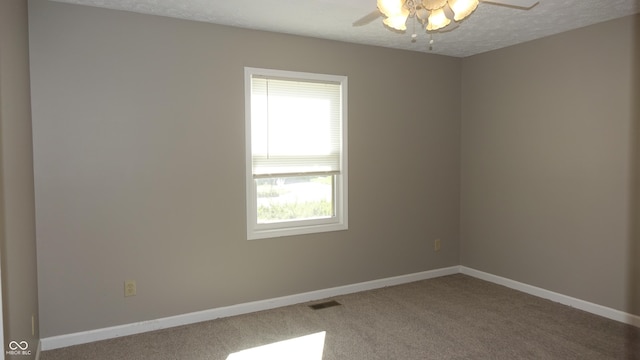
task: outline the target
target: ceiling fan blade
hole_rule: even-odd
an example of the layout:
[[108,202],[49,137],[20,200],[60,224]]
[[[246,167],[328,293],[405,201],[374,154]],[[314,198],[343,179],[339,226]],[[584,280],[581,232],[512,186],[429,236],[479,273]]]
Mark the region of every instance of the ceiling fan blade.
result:
[[540,2],[537,0],[480,0],[483,2],[489,3],[497,5],[512,7],[521,9],[525,9],[527,10],[537,5]]
[[357,27],[366,25],[377,19],[381,16],[381,13],[377,10],[375,10],[352,23],[352,26]]

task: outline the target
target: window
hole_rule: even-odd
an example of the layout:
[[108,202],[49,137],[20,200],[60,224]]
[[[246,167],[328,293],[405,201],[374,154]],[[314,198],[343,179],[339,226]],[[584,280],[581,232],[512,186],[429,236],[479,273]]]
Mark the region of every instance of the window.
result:
[[247,231],[248,239],[255,239],[347,229],[347,77],[251,68],[245,68],[246,132]]

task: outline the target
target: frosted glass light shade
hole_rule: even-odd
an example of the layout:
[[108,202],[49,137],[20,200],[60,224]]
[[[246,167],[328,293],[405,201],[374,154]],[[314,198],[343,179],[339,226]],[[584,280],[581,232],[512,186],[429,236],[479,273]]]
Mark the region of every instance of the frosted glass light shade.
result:
[[426,30],[431,31],[440,29],[445,27],[450,24],[451,20],[447,17],[443,9],[432,10],[429,16],[427,25]]
[[477,7],[479,3],[479,0],[449,0],[449,5],[451,9],[454,13],[454,20],[459,21],[465,18],[471,14]]
[[377,0],[377,6],[380,11],[387,17],[392,17],[401,14],[404,7],[404,0]]
[[384,24],[394,29],[402,31],[406,31],[406,22],[409,15],[409,10],[403,7],[401,13],[396,15],[390,16],[383,20]]
[[445,6],[447,2],[447,0],[422,0],[422,5],[425,9],[430,10],[440,9],[441,8]]

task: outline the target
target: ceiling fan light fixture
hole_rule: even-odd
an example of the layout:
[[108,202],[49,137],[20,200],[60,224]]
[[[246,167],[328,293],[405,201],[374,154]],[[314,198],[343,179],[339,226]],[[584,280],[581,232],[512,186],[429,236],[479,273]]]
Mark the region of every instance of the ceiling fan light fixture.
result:
[[443,8],[446,4],[448,0],[422,0],[422,7],[428,10],[434,10]]
[[442,8],[431,11],[428,19],[428,23],[426,27],[426,31],[432,31],[444,28],[452,22],[446,15],[443,9]]
[[402,13],[404,6],[405,0],[377,0],[377,6],[380,11],[387,17],[391,17],[396,16]]
[[402,31],[406,31],[406,22],[408,17],[410,13],[408,9],[402,8],[401,13],[396,15],[390,16],[383,20],[384,24],[396,30]]
[[458,21],[462,20],[471,14],[477,7],[480,1],[476,0],[449,0],[448,2],[451,9],[454,13],[454,20]]
[[424,8],[421,8],[416,10],[415,15],[420,21],[424,23],[427,19],[429,15],[429,11],[428,10]]

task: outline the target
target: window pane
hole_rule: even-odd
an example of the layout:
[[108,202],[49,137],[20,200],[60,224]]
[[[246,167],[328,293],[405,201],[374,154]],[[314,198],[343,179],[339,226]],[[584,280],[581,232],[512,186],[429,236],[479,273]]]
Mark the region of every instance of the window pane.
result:
[[258,224],[299,220],[318,219],[333,217],[335,213],[333,200],[334,178],[333,174],[324,176],[308,176],[273,178],[261,178],[255,180],[257,197],[257,220]]

